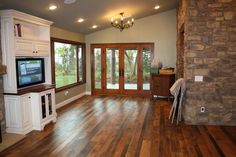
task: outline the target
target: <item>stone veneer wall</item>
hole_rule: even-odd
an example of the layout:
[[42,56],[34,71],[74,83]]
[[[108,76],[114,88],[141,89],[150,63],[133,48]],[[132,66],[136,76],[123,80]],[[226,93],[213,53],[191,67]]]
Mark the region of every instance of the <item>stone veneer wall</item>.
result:
[[176,62],[177,74],[177,78],[182,78],[184,75],[184,50],[183,52],[184,47],[183,43],[181,41],[181,34],[183,30],[184,32],[184,27],[186,8],[186,2],[185,0],[179,1],[179,6],[177,10],[177,38],[178,36],[176,45],[177,47],[177,58]]
[[[184,51],[184,77],[186,80],[186,86],[187,88],[185,101],[184,114],[185,123],[190,124],[203,124],[226,125],[236,125],[236,0],[180,0],[180,8],[187,7],[184,12],[179,11],[178,20],[178,25],[184,22],[185,37],[184,42],[185,47]],[[194,82],[194,76],[199,75],[204,76],[203,82]],[[206,108],[205,114],[200,112],[200,107],[202,106]]]

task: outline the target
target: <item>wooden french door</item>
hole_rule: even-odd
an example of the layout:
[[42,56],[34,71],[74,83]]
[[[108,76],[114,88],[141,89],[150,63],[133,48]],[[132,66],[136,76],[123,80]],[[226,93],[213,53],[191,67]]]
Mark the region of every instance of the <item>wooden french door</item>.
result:
[[97,94],[116,95],[114,94],[123,95],[150,95],[150,69],[151,61],[153,57],[154,43],[138,43],[136,44],[91,44],[91,75],[92,93]]

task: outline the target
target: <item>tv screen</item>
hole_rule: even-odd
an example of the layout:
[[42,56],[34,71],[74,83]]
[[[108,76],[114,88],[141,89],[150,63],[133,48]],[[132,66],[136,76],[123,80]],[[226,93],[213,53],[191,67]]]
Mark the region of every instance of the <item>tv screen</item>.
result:
[[17,87],[19,88],[28,86],[37,84],[44,83],[45,82],[44,65],[44,59],[42,58],[20,58],[16,59],[16,63],[17,81]]

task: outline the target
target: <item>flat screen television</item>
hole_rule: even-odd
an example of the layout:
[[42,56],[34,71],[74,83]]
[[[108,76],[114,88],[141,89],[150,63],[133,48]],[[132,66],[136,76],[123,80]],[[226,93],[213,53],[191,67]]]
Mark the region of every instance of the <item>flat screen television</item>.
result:
[[44,59],[42,58],[17,58],[16,60],[16,64],[17,82],[17,87],[20,88],[29,86],[38,84],[46,82],[45,81],[44,64]]

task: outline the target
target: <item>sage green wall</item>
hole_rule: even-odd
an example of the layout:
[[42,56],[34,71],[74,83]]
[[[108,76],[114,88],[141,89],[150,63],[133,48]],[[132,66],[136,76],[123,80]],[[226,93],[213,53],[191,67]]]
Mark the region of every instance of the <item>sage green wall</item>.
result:
[[[55,97],[56,101],[56,104],[60,103],[64,101],[80,94],[85,92],[86,90],[86,85],[84,84],[82,85],[68,89],[67,89],[63,91],[57,92],[56,95],[56,99]],[[67,90],[68,92],[68,93],[66,96],[65,93]]]
[[85,36],[82,34],[70,31],[63,29],[57,27],[51,26],[51,31],[50,29],[51,33],[50,32],[51,36],[51,37],[63,39],[75,41],[80,42],[85,42]]
[[118,43],[141,42],[155,42],[155,55],[163,64],[163,66],[168,66],[175,67],[176,65],[176,9],[146,17],[135,21],[135,23],[133,27],[122,32],[112,27],[85,36],[87,55],[87,82],[88,82],[86,87],[87,91],[91,91],[91,75],[90,68],[91,70],[90,64],[91,66],[90,59],[90,44],[95,43]]
[[[85,38],[84,35],[77,33],[65,30],[60,28],[54,27],[52,25],[51,30],[51,37],[63,39],[75,41],[80,42],[85,42]],[[64,101],[80,94],[86,91],[86,84],[84,84],[72,88],[61,91],[56,93],[56,104],[60,103]],[[65,93],[67,90],[68,92],[68,94],[66,96]]]

